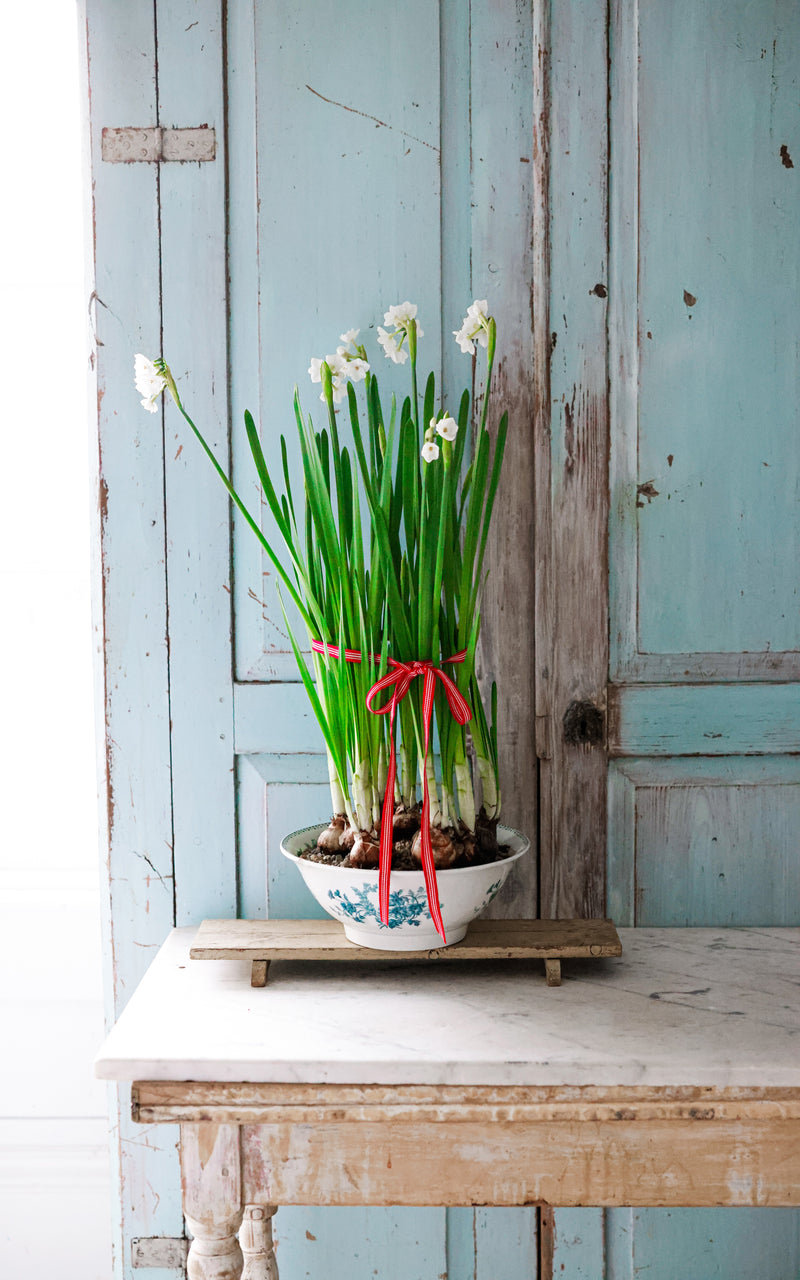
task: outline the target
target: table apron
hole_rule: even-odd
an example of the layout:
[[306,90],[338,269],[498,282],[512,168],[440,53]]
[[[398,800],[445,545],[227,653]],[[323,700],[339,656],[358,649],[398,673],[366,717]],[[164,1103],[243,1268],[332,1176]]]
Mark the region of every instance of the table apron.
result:
[[524,1121],[516,1123],[461,1121],[439,1124],[419,1120],[223,1125],[190,1122],[182,1125],[182,1150],[193,1152],[202,1133],[202,1145],[212,1150],[219,1133],[240,1146],[242,1204],[297,1205],[516,1205],[549,1204],[560,1206],[786,1206],[800,1204],[800,1120],[714,1121],[647,1119],[608,1121]]

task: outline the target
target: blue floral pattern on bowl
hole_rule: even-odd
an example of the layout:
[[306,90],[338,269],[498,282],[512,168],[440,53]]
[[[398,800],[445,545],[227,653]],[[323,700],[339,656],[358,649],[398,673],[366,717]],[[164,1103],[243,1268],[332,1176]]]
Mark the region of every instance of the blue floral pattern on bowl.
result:
[[369,921],[377,922],[381,929],[398,927],[405,924],[418,927],[422,919],[430,921],[425,890],[391,890],[389,902],[389,925],[384,925],[379,916],[377,885],[356,886],[348,892],[338,889],[328,891],[328,897],[331,901],[333,909],[341,918],[345,917],[359,924]]

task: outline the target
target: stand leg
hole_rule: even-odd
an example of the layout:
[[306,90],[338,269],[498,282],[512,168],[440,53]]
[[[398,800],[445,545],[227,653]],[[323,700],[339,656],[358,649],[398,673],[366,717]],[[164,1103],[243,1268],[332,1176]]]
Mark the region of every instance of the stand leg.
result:
[[546,985],[551,986],[561,986],[561,960],[558,958],[547,958],[545,961]]
[[239,1239],[244,1257],[244,1265],[241,1280],[279,1280],[277,1265],[273,1249],[272,1232],[272,1218],[276,1211],[276,1206],[246,1205],[239,1235]]
[[251,987],[262,987],[266,986],[270,960],[255,960],[252,962],[251,975]]
[[242,1219],[239,1140],[240,1136],[237,1126],[194,1123],[181,1125],[181,1162],[184,1210],[187,1225],[194,1238],[191,1243],[187,1261],[187,1280],[241,1280],[242,1254],[236,1235]]

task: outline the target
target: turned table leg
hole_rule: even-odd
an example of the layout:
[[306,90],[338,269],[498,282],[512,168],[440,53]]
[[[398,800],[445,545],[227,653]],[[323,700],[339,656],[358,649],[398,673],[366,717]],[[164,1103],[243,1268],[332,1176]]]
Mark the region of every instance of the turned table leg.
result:
[[193,1236],[187,1260],[187,1280],[241,1280],[243,1260],[237,1234],[242,1219],[239,1134],[239,1127],[208,1123],[181,1124],[181,1163],[184,1213],[188,1227]]
[[277,1265],[273,1249],[272,1230],[272,1218],[276,1211],[276,1206],[254,1205],[247,1205],[244,1210],[244,1215],[239,1234],[239,1239],[244,1259],[244,1265],[241,1280],[279,1280]]

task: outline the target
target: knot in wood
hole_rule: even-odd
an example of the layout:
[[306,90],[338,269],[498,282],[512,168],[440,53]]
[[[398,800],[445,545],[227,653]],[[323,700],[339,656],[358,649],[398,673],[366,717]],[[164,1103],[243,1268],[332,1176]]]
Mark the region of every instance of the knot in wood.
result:
[[573,701],[568,707],[563,718],[564,741],[570,744],[590,746],[603,745],[605,724],[603,711],[590,701]]

